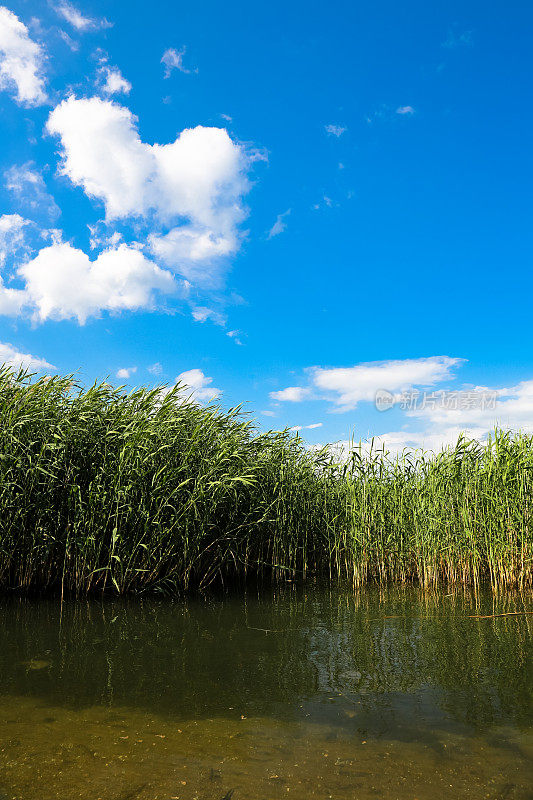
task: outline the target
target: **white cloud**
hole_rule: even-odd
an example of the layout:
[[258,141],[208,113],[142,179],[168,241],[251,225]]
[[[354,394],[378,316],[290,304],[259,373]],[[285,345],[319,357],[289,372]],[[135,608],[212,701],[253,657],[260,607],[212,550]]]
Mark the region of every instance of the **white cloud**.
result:
[[120,379],[128,380],[132,374],[136,373],[138,367],[134,366],[132,367],[125,367],[117,369],[116,377]]
[[393,393],[404,391],[413,386],[430,386],[451,377],[453,368],[461,364],[463,359],[441,356],[435,356],[427,358],[396,360],[360,364],[352,367],[327,369],[319,367],[310,369],[313,385],[318,389],[329,392],[332,401],[340,411],[348,411],[354,409],[360,401],[373,401],[378,390],[386,390]]
[[168,79],[174,69],[186,74],[190,74],[192,72],[183,65],[183,58],[186,52],[186,47],[184,47],[179,50],[172,48],[168,48],[162,55],[161,62],[165,67],[164,79]]
[[59,36],[72,52],[77,52],[79,49],[79,42],[75,41],[63,30],[59,29],[57,33]]
[[62,2],[55,7],[56,12],[79,32],[87,32],[112,27],[112,24],[104,18],[100,19],[94,19],[83,15],[75,6],[68,2]]
[[287,223],[284,218],[291,214],[291,209],[288,210],[278,215],[274,224],[271,228],[268,233],[268,240],[280,234],[287,229]]
[[8,343],[0,343],[0,363],[17,369],[21,368],[33,372],[38,372],[44,370],[55,370],[56,368],[45,360],[27,353],[20,352],[12,345]]
[[20,248],[24,243],[24,231],[29,222],[18,214],[5,214],[0,217],[0,267],[4,264],[8,256]]
[[[496,427],[509,431],[520,431],[533,434],[533,379],[521,382],[511,387],[490,387],[482,386],[451,391],[437,390],[429,392],[430,402],[422,396],[417,404],[405,413],[409,423],[402,429],[394,431],[385,431],[374,437],[374,447],[385,447],[393,456],[405,448],[410,450],[419,449],[437,452],[446,447],[456,445],[460,435],[483,442]],[[352,442],[336,442],[334,448],[335,452],[347,454],[351,448]],[[368,450],[371,442],[366,442],[363,449]]]
[[182,131],[173,143],[163,145],[142,143],[138,133],[136,119],[128,109],[111,101],[99,98],[79,99],[71,96],[52,111],[47,124],[48,132],[61,137],[62,171],[74,185],[82,187],[87,195],[104,203],[108,222],[115,220],[144,221],[151,226],[149,245],[154,254],[185,277],[207,281],[218,268],[217,261],[237,250],[239,243],[238,226],[247,213],[241,200],[249,187],[246,173],[251,161],[243,147],[233,142],[225,129],[199,126]]
[[329,207],[327,208],[339,207],[339,203],[332,200],[332,198],[326,195],[323,195],[322,201],[318,203],[313,204],[312,209],[316,211],[320,210],[324,206]]
[[230,229],[226,234],[218,234],[208,229],[196,229],[192,226],[175,227],[167,234],[162,236],[150,234],[148,238],[149,248],[154,255],[169,267],[177,271],[194,284],[215,286],[220,283],[222,264],[222,259],[234,253],[238,248],[239,242],[236,230]]
[[330,135],[332,135],[338,138],[345,132],[347,131],[347,127],[342,126],[333,124],[325,125],[325,131]]
[[317,398],[316,390],[329,393],[324,397],[334,404],[337,410],[342,412],[355,409],[360,401],[374,401],[379,390],[395,393],[405,391],[414,386],[431,386],[452,376],[452,369],[462,363],[463,359],[440,356],[435,357],[363,363],[351,367],[333,368],[312,367],[308,371],[311,381],[311,386],[304,387],[292,386],[280,391],[269,393],[272,399],[282,401],[299,402],[312,396],[313,390]]
[[224,326],[226,322],[225,316],[219,312],[204,306],[198,306],[193,308],[191,314],[195,322],[203,323],[210,321],[219,326]]
[[62,170],[74,185],[82,187],[88,196],[102,200],[105,204],[108,220],[148,213],[150,202],[146,196],[154,168],[149,146],[143,145],[135,127],[136,120],[129,110],[110,101],[94,98],[79,100],[72,96],[60,104],[51,112],[46,129],[61,138],[63,161]]
[[299,402],[305,399],[310,394],[310,389],[303,387],[292,386],[279,391],[274,391],[269,394],[270,398],[277,401],[288,402]]
[[456,434],[431,436],[422,433],[398,431],[362,439],[341,440],[331,443],[324,443],[313,445],[310,449],[316,451],[326,447],[333,459],[339,463],[346,462],[354,450],[360,453],[364,457],[368,457],[372,453],[374,458],[380,453],[386,453],[393,460],[405,450],[410,451],[420,450],[438,452],[447,447],[456,443],[461,432]]
[[0,277],[0,315],[9,316],[16,316],[20,314],[24,305],[26,299],[23,291],[17,289],[9,288],[5,286],[2,279]]
[[109,227],[105,225],[102,221],[99,221],[93,225],[89,224],[87,225],[90,235],[90,248],[93,250],[101,248],[106,249],[114,248],[123,241],[123,236],[121,232],[116,230],[110,233]]
[[33,162],[27,162],[21,165],[15,165],[5,171],[4,175],[6,188],[11,192],[22,206],[29,209],[33,212],[46,216],[49,221],[56,220],[61,212],[53,198],[48,192],[42,175]]
[[206,376],[201,369],[195,368],[181,373],[176,379],[176,384],[180,384],[185,387],[182,392],[183,396],[190,397],[199,402],[207,402],[218,398],[222,395],[222,390],[211,386],[213,378]]
[[304,425],[297,425],[290,428],[288,430],[293,431],[297,432],[301,430],[306,430],[315,429],[321,427],[322,427],[323,423],[312,423],[314,424]]
[[[4,266],[7,259],[17,253],[25,250],[25,233],[28,221],[17,214],[0,216],[0,269]],[[25,299],[24,292],[20,290],[6,287],[2,277],[0,277],[0,315],[15,316],[19,314]]]
[[236,344],[240,346],[244,345],[240,337],[242,332],[241,331],[236,329],[237,330],[232,330],[228,331],[226,335],[231,338],[232,338],[235,343]]
[[35,258],[17,269],[18,276],[25,280],[25,304],[38,320],[77,318],[82,325],[89,316],[96,315],[103,311],[135,310],[154,307],[156,292],[169,293],[175,291],[176,285],[172,275],[152,263],[136,248],[123,244],[114,249],[105,250],[93,261],[82,251],[66,243],[57,243],[41,250]]
[[418,404],[412,409],[406,412],[407,417],[421,421],[426,425],[424,431],[418,435],[435,439],[441,437],[453,440],[458,432],[464,431],[473,438],[482,438],[496,426],[511,430],[533,431],[533,380],[525,380],[512,387],[475,387],[454,392],[451,403],[449,393],[435,392],[435,402]]
[[45,89],[44,68],[45,57],[41,46],[30,38],[28,29],[13,12],[0,5],[0,89],[5,89],[16,92],[16,102],[25,106],[38,106],[47,102],[47,97]]
[[[450,429],[432,432],[428,431],[410,431],[404,430],[385,433],[374,437],[374,450],[377,448],[384,449],[394,456],[405,450],[420,450],[438,452],[445,448],[456,444],[460,435],[466,431],[460,428]],[[478,430],[478,435],[471,438],[482,438]],[[470,433],[476,433],[471,430]],[[368,450],[369,443],[366,446]]]
[[131,91],[132,86],[130,82],[123,77],[119,69],[115,67],[103,66],[98,72],[100,83],[100,88],[105,94],[110,95],[122,93],[127,94]]
[[136,126],[136,119],[128,109],[111,101],[98,98],[78,99],[72,96],[52,110],[47,125],[47,130],[61,138],[64,174],[91,197],[103,200],[108,220],[156,214],[161,221],[168,223],[178,217],[188,218],[199,226],[219,228],[231,227],[235,220],[243,217],[243,211],[239,204],[241,195],[249,187],[244,174],[246,161],[243,149],[234,143],[224,129],[199,126],[184,130],[172,144],[150,145],[141,142]]
[[400,115],[412,115],[415,113],[415,109],[411,106],[409,105],[405,105],[407,106],[401,106],[396,109],[396,113]]
[[161,363],[159,362],[155,362],[155,363],[147,367],[148,371],[152,374],[158,376],[162,374],[163,372],[163,368]]

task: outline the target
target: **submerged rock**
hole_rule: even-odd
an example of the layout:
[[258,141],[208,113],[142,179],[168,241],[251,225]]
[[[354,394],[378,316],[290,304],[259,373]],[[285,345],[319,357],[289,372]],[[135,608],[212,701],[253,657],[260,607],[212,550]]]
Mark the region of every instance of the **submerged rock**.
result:
[[48,660],[40,659],[31,659],[31,660],[23,662],[22,663],[26,668],[28,670],[34,671],[47,669],[51,666],[52,662]]

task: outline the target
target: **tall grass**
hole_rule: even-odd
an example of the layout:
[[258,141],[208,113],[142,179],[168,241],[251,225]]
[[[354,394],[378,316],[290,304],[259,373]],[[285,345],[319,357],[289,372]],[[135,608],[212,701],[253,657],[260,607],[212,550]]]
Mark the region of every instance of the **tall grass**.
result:
[[0,372],[0,588],[74,591],[177,591],[246,579],[304,579],[309,576],[348,577],[357,583],[365,580],[470,583],[487,579],[493,586],[532,585],[533,533],[530,511],[533,486],[533,437],[497,432],[486,446],[460,440],[455,448],[436,455],[406,453],[399,458],[355,448],[348,461],[337,465],[328,450],[308,451],[300,439],[285,431],[260,433],[240,408],[224,411],[214,406],[202,407],[184,398],[179,386],[171,391],[139,389],[127,394],[103,382],[83,390],[69,376],[34,380],[3,368]]
[[393,459],[382,452],[361,457],[360,450],[353,453],[350,467],[345,474],[351,524],[349,554],[346,559],[358,581],[372,577],[382,580],[414,580],[428,586],[442,580],[451,583],[477,583],[485,578],[494,586],[531,586],[533,575],[533,436],[497,430],[484,445],[460,438],[456,446],[435,454],[405,452]]

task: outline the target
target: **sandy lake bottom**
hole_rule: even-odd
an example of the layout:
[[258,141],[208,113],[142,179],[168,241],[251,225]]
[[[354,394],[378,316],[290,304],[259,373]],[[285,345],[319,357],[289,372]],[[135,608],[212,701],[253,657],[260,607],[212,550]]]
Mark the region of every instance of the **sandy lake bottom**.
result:
[[59,603],[53,600],[11,600],[2,602],[0,645],[0,799],[25,800],[264,800],[287,797],[345,800],[483,800],[532,800],[533,790],[533,616],[521,613],[532,605],[521,595],[499,597],[468,592],[427,594],[414,590],[286,590],[264,594],[178,602],[146,600]]

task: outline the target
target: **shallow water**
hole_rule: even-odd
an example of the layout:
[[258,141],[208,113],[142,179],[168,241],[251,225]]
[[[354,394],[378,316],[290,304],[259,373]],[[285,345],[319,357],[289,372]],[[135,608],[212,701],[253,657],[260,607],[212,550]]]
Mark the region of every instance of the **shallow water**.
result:
[[533,798],[533,613],[477,619],[471,616],[533,609],[533,598],[518,595],[428,594],[413,590],[298,590],[290,588],[266,595],[175,602],[147,600],[74,602],[10,600],[0,604],[0,800],[75,800],[223,800],[274,800],[278,798],[354,800],[467,800],[524,800]]

